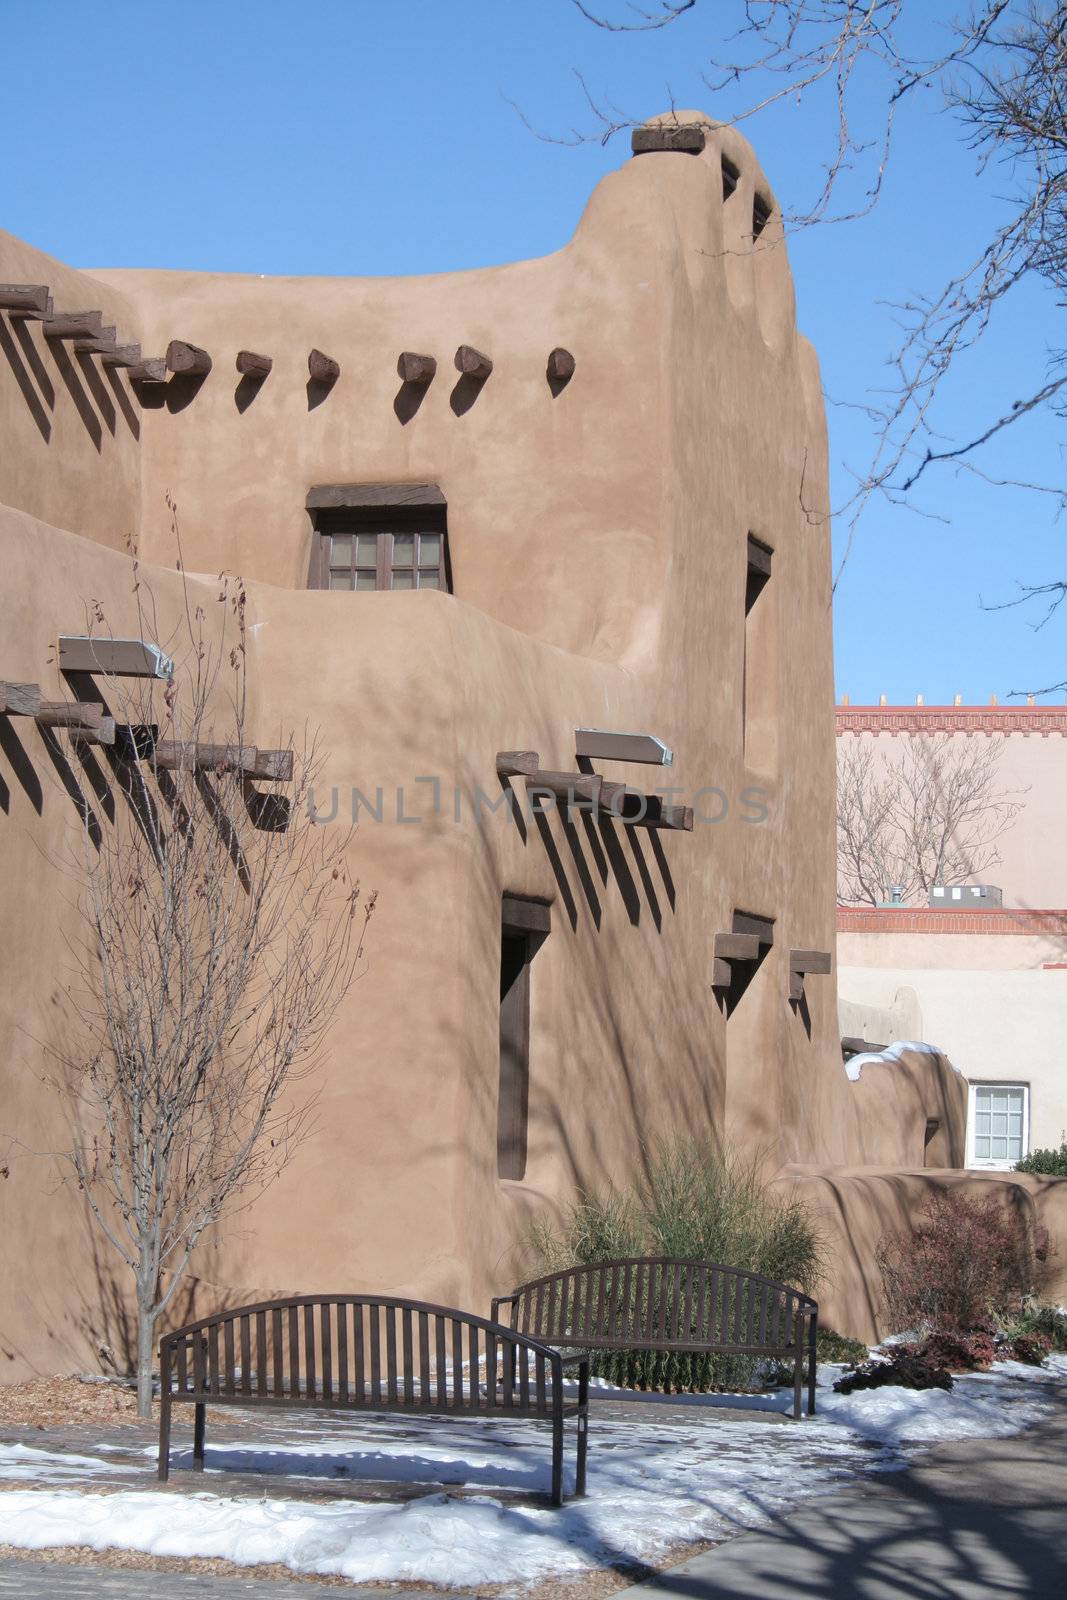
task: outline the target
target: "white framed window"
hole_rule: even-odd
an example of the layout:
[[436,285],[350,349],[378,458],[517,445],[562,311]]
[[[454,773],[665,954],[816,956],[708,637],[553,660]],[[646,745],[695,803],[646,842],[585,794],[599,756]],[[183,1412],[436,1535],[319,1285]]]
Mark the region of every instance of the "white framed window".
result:
[[967,1149],[967,1166],[973,1168],[1009,1170],[1029,1152],[1029,1085],[1018,1083],[978,1083],[970,1084]]

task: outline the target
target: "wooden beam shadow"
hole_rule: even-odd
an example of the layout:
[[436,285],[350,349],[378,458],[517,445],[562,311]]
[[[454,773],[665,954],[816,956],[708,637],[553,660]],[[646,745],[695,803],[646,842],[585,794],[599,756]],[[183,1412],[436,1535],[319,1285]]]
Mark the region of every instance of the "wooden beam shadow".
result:
[[187,408],[197,396],[208,376],[207,372],[191,372],[187,373],[174,373],[165,386],[157,386],[163,389],[166,407],[171,414],[176,414]]
[[635,927],[640,924],[641,912],[641,899],[634,879],[621,848],[616,831],[618,825],[610,817],[600,814],[597,819],[598,828],[612,873],[622,896],[630,922]]
[[657,932],[662,932],[662,914],[655,888],[636,829],[631,827],[625,830],[626,839],[635,861],[648,904]]
[[49,347],[53,361],[73,401],[79,416],[98,452],[102,451],[103,433],[100,421],[82,382],[62,341],[50,340]]
[[28,409],[45,442],[49,444],[51,435],[51,421],[23,361],[12,339],[6,320],[0,316],[0,347],[6,358]]
[[112,437],[116,432],[117,414],[113,400],[101,377],[92,355],[88,352],[75,351],[75,358],[86,386],[96,403],[99,413]]
[[234,401],[238,413],[243,415],[258,396],[262,389],[266,378],[252,373],[248,373],[241,377],[236,387],[234,394]]
[[795,1016],[799,1016],[809,1041],[812,1037],[812,1021],[806,991],[797,999],[789,999],[789,1005]]
[[458,379],[451,392],[449,402],[451,409],[456,416],[462,416],[472,408],[485,386],[486,379],[469,374],[463,374]]
[[417,413],[429,389],[429,384],[404,381],[401,384],[393,400],[393,411],[402,425],[410,421]]
[[21,349],[26,364],[36,381],[46,406],[50,411],[54,409],[56,397],[55,389],[32,334],[30,324],[27,320],[19,318],[11,321],[10,328]]
[[676,910],[676,891],[670,867],[659,833],[655,830],[648,830],[648,836],[652,851],[657,863],[669,906],[672,912]]
[[75,808],[92,844],[99,851],[103,841],[103,832],[96,814],[85,795],[53,729],[38,723],[38,729],[42,742],[63,787]]
[[43,790],[29,755],[16,732],[11,720],[7,715],[0,715],[0,745],[9,762],[13,772],[38,815],[43,813]]
[[583,850],[581,840],[572,818],[565,807],[560,807],[561,827],[571,853],[582,889],[596,928],[600,931],[602,920],[602,909],[598,893]]
[[135,440],[140,438],[140,428],[139,419],[130,399],[118,368],[106,364],[103,370],[128,427]]
[[545,813],[535,809],[533,819],[539,833],[563,902],[572,931],[576,931],[578,918],[577,906],[567,878],[563,863],[556,845]]

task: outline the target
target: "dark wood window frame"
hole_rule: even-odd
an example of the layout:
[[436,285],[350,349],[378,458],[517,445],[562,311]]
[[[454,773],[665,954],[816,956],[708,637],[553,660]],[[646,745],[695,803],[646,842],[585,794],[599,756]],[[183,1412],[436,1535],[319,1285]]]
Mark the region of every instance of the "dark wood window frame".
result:
[[[313,526],[308,586],[317,589],[408,591],[423,588],[452,592],[445,498],[437,485],[325,485],[312,488],[306,502]],[[337,581],[346,574],[350,582]]]
[[499,1074],[497,1136],[497,1173],[500,1180],[523,1181],[527,1166],[530,1044],[530,972],[533,959],[550,930],[551,914],[547,903],[505,893],[502,903],[501,930],[499,1039]]

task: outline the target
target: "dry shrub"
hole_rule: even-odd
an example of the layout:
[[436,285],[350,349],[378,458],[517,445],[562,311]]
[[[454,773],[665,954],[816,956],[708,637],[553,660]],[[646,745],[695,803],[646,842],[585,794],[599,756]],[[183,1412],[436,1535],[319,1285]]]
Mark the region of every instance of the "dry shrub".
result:
[[1032,1224],[994,1197],[979,1199],[955,1189],[931,1192],[922,1206],[917,1229],[883,1235],[877,1254],[889,1317],[896,1328],[931,1328],[938,1331],[968,1331],[986,1326],[993,1314],[1016,1311],[1033,1288],[1037,1268]]

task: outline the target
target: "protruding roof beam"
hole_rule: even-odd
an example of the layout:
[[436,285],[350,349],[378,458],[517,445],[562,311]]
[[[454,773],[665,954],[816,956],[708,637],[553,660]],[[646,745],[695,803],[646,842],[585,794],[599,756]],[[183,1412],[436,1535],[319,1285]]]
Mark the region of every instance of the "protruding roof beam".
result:
[[578,757],[668,766],[673,763],[673,752],[661,739],[649,734],[627,733],[589,728],[580,728],[575,731],[575,752]]
[[575,358],[571,352],[562,347],[556,347],[549,354],[547,365],[547,377],[566,383],[573,375],[576,367]]
[[161,384],[167,382],[167,365],[165,357],[144,359],[130,367],[128,374],[131,381],[152,384]]
[[176,770],[233,770],[249,777],[285,782],[292,781],[294,766],[293,750],[261,750],[257,748],[204,743],[187,744],[179,742],[161,741],[155,745],[152,759],[157,768]]
[[113,717],[105,716],[94,726],[78,725],[68,727],[67,732],[75,742],[95,745],[114,746],[116,739],[116,722]]
[[436,357],[406,351],[401,353],[397,365],[398,374],[403,382],[421,386],[427,386],[436,375],[437,367]]
[[317,349],[312,349],[308,358],[308,367],[311,380],[324,384],[333,384],[339,378],[341,369],[338,362]]
[[36,319],[40,319],[51,315],[53,310],[52,299],[47,285],[0,284],[0,309]]
[[46,338],[58,340],[100,337],[102,329],[102,314],[99,310],[73,313],[63,313],[46,317],[42,321],[42,331]]
[[115,345],[110,348],[100,352],[102,365],[108,366],[132,368],[140,364],[142,359],[141,347],[139,342],[125,345]]
[[488,356],[467,344],[461,344],[455,354],[455,367],[462,375],[478,380],[486,380],[493,370],[493,360]]
[[631,148],[634,155],[651,152],[676,151],[693,154],[703,151],[706,140],[706,131],[703,124],[664,123],[634,128],[631,138]]
[[790,953],[789,965],[791,970],[803,974],[828,975],[832,968],[832,957],[830,952],[804,949],[792,949]]
[[588,805],[598,805],[605,781],[600,775],[548,770],[541,770],[525,777],[526,791],[534,796],[552,797],[570,805],[582,802]]
[[39,685],[34,683],[0,682],[0,713],[15,716],[25,716],[49,726],[98,726],[103,718],[103,707],[101,703],[78,701],[46,701]]
[[102,326],[98,335],[75,339],[71,347],[76,351],[97,354],[115,347],[117,334],[117,327],[112,326]]
[[271,357],[247,350],[240,350],[236,358],[236,370],[244,376],[259,380],[264,379],[271,373],[273,362]]
[[211,371],[212,359],[207,351],[188,342],[179,340],[172,340],[168,345],[165,359],[168,369],[175,374],[186,376],[205,375]]
[[534,777],[539,770],[539,754],[535,750],[497,751],[496,760],[496,772],[501,777]]

